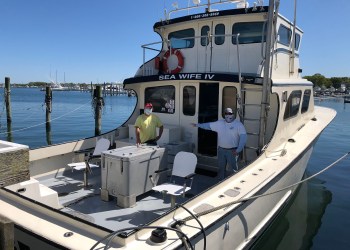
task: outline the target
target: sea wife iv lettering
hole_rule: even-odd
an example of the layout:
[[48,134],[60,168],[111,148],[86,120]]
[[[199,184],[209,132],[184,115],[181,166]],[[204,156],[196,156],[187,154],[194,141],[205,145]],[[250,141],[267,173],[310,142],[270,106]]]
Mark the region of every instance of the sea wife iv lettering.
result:
[[204,79],[211,80],[214,78],[215,74],[202,74],[198,73],[200,74],[179,74],[178,76],[176,75],[159,75],[159,79],[160,81],[165,80],[178,80],[176,79],[185,80],[200,80]]

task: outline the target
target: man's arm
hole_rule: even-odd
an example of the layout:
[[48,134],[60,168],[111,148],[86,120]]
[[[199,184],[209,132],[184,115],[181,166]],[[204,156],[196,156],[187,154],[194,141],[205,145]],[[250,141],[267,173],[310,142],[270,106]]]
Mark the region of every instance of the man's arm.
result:
[[239,138],[239,142],[236,152],[239,153],[242,151],[246,143],[247,139],[247,134],[240,134]]
[[194,127],[197,127],[208,130],[212,130],[210,126],[210,123],[201,123],[195,124],[197,123],[192,123],[190,124]]
[[136,142],[137,146],[138,145],[141,143],[140,138],[140,128],[139,127],[135,127]]
[[156,138],[156,142],[157,141],[161,138],[163,131],[163,126],[160,126],[159,129],[159,134]]

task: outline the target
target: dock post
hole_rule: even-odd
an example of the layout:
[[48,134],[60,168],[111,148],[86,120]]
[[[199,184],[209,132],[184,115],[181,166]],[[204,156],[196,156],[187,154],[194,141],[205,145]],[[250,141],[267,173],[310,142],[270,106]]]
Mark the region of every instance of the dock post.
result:
[[5,102],[7,118],[7,141],[13,142],[12,141],[12,121],[11,102],[11,96],[10,81],[10,77],[5,77],[5,86],[4,90]]
[[10,91],[11,93],[10,86],[10,79],[9,77],[5,77],[5,87],[4,91],[6,107],[7,119],[7,123],[12,122],[11,105],[11,100]]
[[95,135],[100,135],[101,133],[101,124],[102,112],[102,108],[104,105],[104,101],[102,95],[102,91],[101,86],[96,86],[96,88],[94,92],[95,118]]
[[14,249],[14,223],[10,220],[7,218],[0,215],[0,249],[3,249],[10,250]]
[[90,87],[91,96],[94,96],[94,91],[92,82],[91,80]]
[[50,86],[47,86],[46,89],[45,101],[46,107],[46,134],[47,144],[50,145],[52,144],[51,139],[51,121],[52,103],[52,90]]

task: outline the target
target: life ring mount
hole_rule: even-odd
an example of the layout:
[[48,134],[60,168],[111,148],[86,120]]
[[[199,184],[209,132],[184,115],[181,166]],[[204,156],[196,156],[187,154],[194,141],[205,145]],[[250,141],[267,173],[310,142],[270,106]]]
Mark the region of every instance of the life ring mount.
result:
[[169,50],[167,50],[164,55],[163,58],[162,62],[163,68],[163,72],[166,73],[171,74],[175,74],[180,73],[184,66],[184,58],[180,50],[171,48],[173,49]]

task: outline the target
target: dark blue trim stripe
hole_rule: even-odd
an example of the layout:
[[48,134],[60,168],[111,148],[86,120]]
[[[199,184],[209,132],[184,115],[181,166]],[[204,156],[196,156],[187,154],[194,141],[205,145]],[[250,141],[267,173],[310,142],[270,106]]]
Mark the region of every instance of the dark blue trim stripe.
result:
[[[130,78],[124,80],[123,84],[125,85],[137,83],[148,82],[158,82],[175,80],[178,81],[184,81],[195,80],[203,82],[203,81],[208,82],[206,81],[214,82],[212,81],[219,82],[239,82],[239,78],[237,74],[233,74],[211,73],[180,73],[178,74],[163,74],[147,76],[134,77]],[[244,83],[253,84],[258,77],[248,76],[242,75],[242,82]]]

